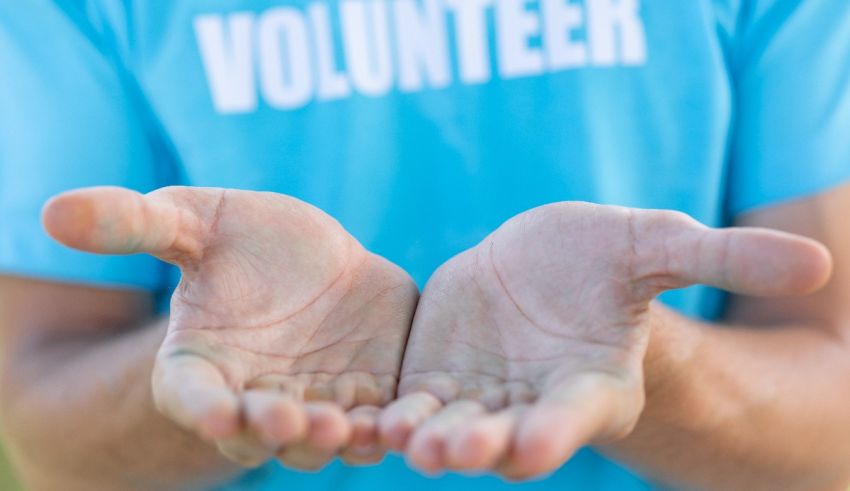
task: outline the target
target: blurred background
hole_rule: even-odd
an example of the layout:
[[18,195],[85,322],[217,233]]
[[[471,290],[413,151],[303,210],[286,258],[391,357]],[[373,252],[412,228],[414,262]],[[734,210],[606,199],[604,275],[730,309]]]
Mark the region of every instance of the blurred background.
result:
[[5,450],[1,444],[0,446],[0,491],[21,491],[22,489],[19,485],[16,479]]

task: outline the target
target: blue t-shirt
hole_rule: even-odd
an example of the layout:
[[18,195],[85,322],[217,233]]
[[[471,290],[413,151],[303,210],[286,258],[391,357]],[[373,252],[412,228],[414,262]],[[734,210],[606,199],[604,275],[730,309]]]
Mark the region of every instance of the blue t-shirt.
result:
[[[681,210],[712,226],[724,226],[741,212],[818,192],[850,179],[850,2],[830,0],[182,0],[168,3],[136,0],[31,0],[0,3],[0,273],[167,292],[177,280],[175,270],[147,256],[105,257],[72,252],[50,241],[39,226],[39,208],[50,195],[74,187],[113,184],[145,191],[171,184],[269,190],[300,197],[334,216],[367,247],[406,268],[421,286],[442,261],[473,245],[509,217],[540,204],[568,200]],[[363,490],[386,489],[498,489],[509,486],[493,477],[428,479],[408,470],[397,456],[379,466],[357,470],[335,463],[319,474],[296,473],[272,463],[221,489]],[[629,491],[651,486],[591,450],[584,450],[551,477],[516,489]],[[722,295],[698,286],[665,295],[664,301],[685,314],[712,319],[721,312]]]

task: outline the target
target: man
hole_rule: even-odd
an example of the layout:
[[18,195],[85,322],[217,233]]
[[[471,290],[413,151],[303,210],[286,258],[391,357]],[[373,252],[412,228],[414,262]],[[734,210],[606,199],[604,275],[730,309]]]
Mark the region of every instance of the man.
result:
[[[493,477],[422,477],[393,455],[377,466],[356,468],[334,462],[315,475],[284,469],[317,469],[338,454],[351,463],[374,463],[389,446],[422,471],[489,471],[516,479],[555,474],[517,487],[548,489],[643,489],[657,483],[688,489],[840,489],[850,481],[850,397],[841,389],[850,375],[847,338],[850,240],[842,215],[850,199],[850,68],[850,7],[841,2],[768,0],[695,2],[462,0],[194,2],[155,7],[136,2],[37,2],[0,8],[2,26],[0,250],[4,352],[3,422],[15,460],[26,482],[35,489],[370,489],[379,486],[445,489],[512,486]],[[42,203],[62,190],[113,184],[61,194],[44,207],[44,226],[54,238],[89,255],[60,247],[42,232],[38,218]],[[248,474],[227,461],[264,466]],[[732,224],[762,229],[708,229]],[[431,278],[418,301],[415,286]]]

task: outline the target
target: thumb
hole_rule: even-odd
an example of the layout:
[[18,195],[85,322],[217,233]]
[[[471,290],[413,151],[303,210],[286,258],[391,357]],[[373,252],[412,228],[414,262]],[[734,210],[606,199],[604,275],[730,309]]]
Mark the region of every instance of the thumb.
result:
[[688,218],[689,223],[682,224],[678,231],[667,237],[664,245],[668,275],[672,288],[679,288],[695,284],[706,284],[740,294],[759,296],[776,296],[808,294],[821,288],[828,280],[832,272],[832,258],[827,248],[817,241],[793,234],[763,228],[737,228],[715,229],[706,227]]
[[174,198],[174,193],[181,188],[166,188],[147,195],[119,187],[91,187],[65,192],[50,199],[42,209],[42,222],[48,234],[59,242],[69,247],[93,253],[120,255],[138,253],[148,253],[170,262],[180,262],[183,258],[196,257],[200,254],[202,243],[201,222],[189,206],[180,206]]

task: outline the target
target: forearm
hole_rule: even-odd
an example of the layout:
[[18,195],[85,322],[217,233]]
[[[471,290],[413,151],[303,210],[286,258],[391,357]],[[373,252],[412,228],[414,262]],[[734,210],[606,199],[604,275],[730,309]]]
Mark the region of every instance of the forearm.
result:
[[181,489],[198,486],[233,475],[237,470],[221,458],[213,447],[177,427],[158,413],[153,404],[150,385],[154,357],[165,331],[165,321],[159,321],[150,325],[107,338],[40,342],[7,354],[4,387],[4,424],[13,455],[24,479],[34,489]]
[[647,406],[633,434],[628,439],[603,450],[666,483],[689,489],[774,489],[793,490],[844,489],[850,476],[850,420],[847,416],[850,399],[850,359],[848,346],[818,327],[802,325],[771,328],[750,328],[735,326],[712,326],[691,321],[658,307],[653,335],[646,364]]

